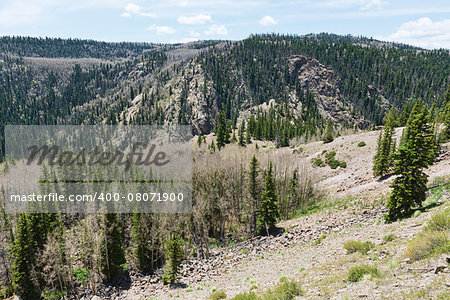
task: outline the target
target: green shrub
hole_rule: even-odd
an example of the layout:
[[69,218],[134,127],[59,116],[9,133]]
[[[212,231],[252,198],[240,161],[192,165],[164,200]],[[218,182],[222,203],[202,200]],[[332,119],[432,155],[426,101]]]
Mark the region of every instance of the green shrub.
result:
[[242,255],[248,254],[249,250],[246,248],[245,248],[241,250],[240,253]]
[[239,294],[232,298],[232,300],[291,300],[298,296],[302,295],[303,293],[300,287],[299,283],[293,280],[288,280],[284,276],[281,283],[272,289],[267,290],[260,296],[251,291]]
[[210,295],[208,299],[212,300],[216,300],[225,299],[227,298],[227,296],[224,290],[221,290],[214,292]]
[[316,157],[318,158],[313,158],[312,161],[313,165],[319,167],[321,167],[325,166],[325,165],[323,161],[320,157]]
[[333,159],[331,160],[330,161],[329,159],[328,164],[331,168],[332,169],[336,169],[340,164],[341,163],[337,160]]
[[83,283],[83,284],[87,284],[87,279],[88,273],[87,269],[83,268],[79,268],[81,269],[74,269],[73,272],[73,276]]
[[6,287],[1,290],[0,291],[0,298],[2,299],[9,298],[14,295],[14,290],[12,285],[8,285],[10,286]]
[[283,282],[273,289],[269,289],[262,295],[261,299],[264,300],[291,300],[296,298],[294,297],[301,295],[302,293],[299,283],[293,280],[289,280]]
[[346,162],[340,162],[339,160],[335,159],[336,152],[334,151],[332,151],[325,154],[325,163],[329,165],[332,169],[336,169],[338,167],[346,168]]
[[329,152],[325,154],[326,162],[329,163],[327,162],[335,158],[336,152],[334,151],[330,151],[332,152]]
[[232,300],[257,300],[260,298],[253,292],[247,292],[245,293],[241,293],[232,298]]
[[169,239],[166,243],[164,249],[165,247],[165,254],[167,258],[166,264],[164,268],[164,273],[162,277],[164,284],[173,284],[176,280],[179,272],[179,268],[181,264],[183,256],[183,251],[182,247],[183,241],[178,234],[172,233]]
[[391,233],[392,234],[390,234],[383,236],[382,240],[385,242],[389,242],[392,241],[398,237],[396,235]]
[[450,253],[450,210],[446,210],[433,216],[424,229],[418,236],[409,242],[404,255],[414,261],[417,261],[422,259],[432,257],[441,254],[446,254]]
[[426,231],[421,232],[417,237],[408,243],[405,253],[405,256],[409,258],[414,261],[417,261],[426,258],[432,257],[441,254],[446,254],[450,253],[450,232],[434,231],[424,230]]
[[359,265],[361,266],[356,266],[351,268],[349,272],[347,280],[350,282],[357,282],[361,280],[364,276],[364,275],[368,274],[372,277],[374,278],[378,278],[382,277],[382,275],[380,271],[379,271],[377,267],[368,265]]
[[359,147],[363,147],[367,144],[363,141],[362,141],[360,142],[359,142],[357,146]]
[[431,218],[424,230],[431,231],[450,231],[450,209],[448,209],[443,212],[437,214]]
[[46,288],[41,294],[41,298],[45,300],[51,300],[64,299],[65,297],[66,292],[65,291],[61,291],[57,289],[48,289]]
[[360,252],[360,253],[365,255],[366,254],[375,246],[374,243],[373,243],[369,241],[363,242],[359,241],[349,240],[344,243],[344,249],[348,250],[347,251],[347,254],[350,254],[356,252]]
[[314,245],[318,245],[322,243],[323,239],[325,239],[327,235],[324,233],[316,240],[315,239]]

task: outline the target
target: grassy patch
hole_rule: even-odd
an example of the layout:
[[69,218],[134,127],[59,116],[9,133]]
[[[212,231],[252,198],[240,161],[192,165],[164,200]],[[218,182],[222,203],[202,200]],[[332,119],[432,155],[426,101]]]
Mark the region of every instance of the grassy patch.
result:
[[303,216],[308,215],[322,211],[326,209],[333,208],[346,209],[350,204],[352,202],[358,197],[354,196],[349,196],[345,197],[336,199],[330,198],[326,198],[316,202],[311,202],[311,204],[305,206],[298,209],[291,219],[295,219]]
[[431,218],[424,230],[429,231],[450,231],[450,209],[446,209],[444,212],[436,214],[436,215]]
[[281,283],[272,289],[266,290],[262,295],[258,295],[251,291],[239,294],[232,298],[232,300],[291,300],[298,296],[303,294],[301,289],[299,283],[293,280],[282,279],[284,280]]
[[400,262],[396,259],[392,260],[394,261],[389,262],[389,269],[392,269],[398,267],[399,263]]
[[390,242],[397,238],[398,237],[394,234],[392,233],[387,235],[386,235],[382,237],[382,241],[385,242]]
[[241,250],[240,253],[241,254],[243,255],[248,254],[249,250],[246,248],[245,248]]
[[255,293],[250,291],[250,292],[241,293],[232,298],[232,300],[256,300],[261,299]]
[[416,261],[442,254],[446,253],[450,253],[450,241],[448,232],[437,232],[423,231],[416,238],[409,242],[405,251],[405,256],[409,258],[414,261]]
[[343,247],[347,250],[347,254],[358,252],[365,255],[375,246],[373,242],[368,241],[364,242],[352,240],[350,240],[345,242]]
[[450,210],[448,209],[435,215],[429,222],[422,232],[415,238],[408,243],[405,253],[405,256],[414,261],[416,261],[442,254],[446,254],[450,253],[450,214]]
[[262,295],[261,299],[266,300],[272,300],[279,299],[288,300],[293,299],[297,296],[301,295],[302,291],[298,282],[291,280],[287,280],[285,281],[274,288],[268,290]]
[[349,272],[347,280],[350,282],[357,282],[361,280],[366,274],[370,275],[373,278],[378,278],[382,277],[382,273],[379,271],[377,267],[368,265],[361,265],[353,267],[352,267]]
[[214,292],[207,298],[211,300],[215,300],[226,299],[227,297],[227,296],[224,290],[221,290]]
[[314,245],[318,245],[322,243],[322,242],[326,237],[327,236],[324,232],[318,239],[314,241]]

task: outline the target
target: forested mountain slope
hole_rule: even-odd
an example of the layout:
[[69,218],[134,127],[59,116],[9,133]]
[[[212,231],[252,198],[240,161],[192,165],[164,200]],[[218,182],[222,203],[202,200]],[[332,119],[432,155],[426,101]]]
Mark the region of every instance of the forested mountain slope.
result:
[[[370,172],[378,132],[372,131],[360,136],[360,130],[382,124],[386,112],[398,127],[408,122],[425,126],[426,141],[436,141],[436,148],[423,147],[425,154],[437,154],[437,141],[449,139],[450,93],[448,89],[450,62],[448,50],[427,50],[356,37],[321,34],[304,36],[257,35],[241,41],[204,41],[172,45],[113,43],[77,40],[19,38],[0,38],[0,133],[7,124],[191,124],[193,133],[198,134],[193,149],[192,190],[192,213],[188,214],[7,214],[0,204],[0,298],[18,294],[26,299],[87,298],[97,295],[121,297],[126,290],[139,294],[143,287],[153,288],[175,280],[163,276],[163,265],[176,267],[182,258],[206,262],[218,248],[237,250],[236,243],[265,235],[261,240],[271,241],[269,231],[283,239],[288,236],[277,231],[276,224],[327,206],[335,195],[319,187],[321,182],[342,195],[345,189],[359,195],[356,201],[336,203],[338,210],[360,204],[377,206],[383,202],[378,189],[387,186],[387,181],[375,179]],[[448,179],[448,148],[443,147],[437,165],[441,182]],[[427,125],[429,120],[445,121],[437,137]],[[60,190],[60,183],[42,180],[41,191]],[[193,280],[202,280],[198,268],[185,272]],[[365,202],[363,191],[374,192],[374,202]],[[328,142],[302,143],[318,139],[330,135]],[[14,164],[3,163],[1,168],[6,170]],[[62,169],[53,170],[49,173],[56,177]],[[417,102],[415,111],[411,108],[418,97],[424,100]],[[308,242],[321,237],[310,235]],[[377,208],[376,217],[383,211]]]
[[[425,50],[407,46],[380,42],[371,39],[325,34],[303,36],[256,35],[239,42],[204,41],[178,45],[162,45],[142,43],[110,43],[82,40],[43,39],[20,37],[4,37],[0,39],[0,130],[6,124],[110,124],[127,123],[136,124],[193,123],[193,133],[208,133],[213,130],[217,113],[222,109],[233,126],[250,111],[270,123],[272,133],[261,136],[272,140],[283,131],[289,132],[289,137],[320,134],[328,118],[341,125],[364,127],[381,124],[384,113],[393,106],[406,117],[415,98],[423,98],[429,106],[441,107],[450,76],[450,59],[448,50]],[[273,99],[277,105],[270,117],[256,108]]]

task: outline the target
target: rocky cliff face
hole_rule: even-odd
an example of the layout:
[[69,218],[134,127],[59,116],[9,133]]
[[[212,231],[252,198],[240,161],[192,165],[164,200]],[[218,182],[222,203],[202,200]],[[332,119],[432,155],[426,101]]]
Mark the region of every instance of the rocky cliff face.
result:
[[364,126],[368,122],[363,119],[357,119],[349,113],[351,107],[349,103],[346,102],[340,91],[340,84],[338,76],[330,69],[321,64],[316,59],[311,59],[301,55],[294,55],[289,58],[289,69],[290,75],[300,82],[301,87],[304,89],[309,89],[314,95],[321,115],[325,118],[331,118],[334,122],[341,123],[346,123],[350,124],[355,123],[360,126]]
[[[164,124],[176,123],[183,119],[192,124],[193,134],[206,134],[211,132],[214,127],[215,117],[219,109],[218,103],[223,99],[218,99],[216,88],[212,79],[205,71],[201,63],[195,56],[191,56],[188,61],[172,58],[156,72],[146,74],[142,62],[134,65],[128,75],[117,88],[101,99],[97,99],[91,102],[102,101],[105,106],[113,107],[118,105],[117,99],[127,97],[130,93],[130,89],[142,90],[142,93],[137,93],[134,98],[130,100],[128,107],[120,114],[120,118],[127,122],[143,113],[153,113],[143,109],[143,93],[149,95],[158,95],[154,99],[163,114]],[[336,124],[356,124],[360,127],[367,127],[369,122],[362,118],[356,117],[350,113],[352,107],[349,101],[346,101],[340,90],[340,79],[332,69],[328,68],[316,60],[302,55],[292,55],[288,60],[289,73],[294,82],[298,82],[303,90],[309,90],[314,96],[320,114],[326,119],[331,118]],[[253,114],[257,113],[259,109],[266,110],[271,106],[275,107],[280,104],[276,100],[276,95],[264,100],[264,104],[254,105],[256,102],[248,88],[248,82],[240,75],[240,71],[236,68],[232,76],[237,80],[233,87],[240,96],[239,122],[243,119],[247,119]],[[295,86],[288,86],[289,91],[285,104],[291,115],[297,117],[302,115],[302,104],[295,92]],[[380,94],[376,89],[370,89],[369,93]],[[77,111],[89,111],[84,108],[77,108]]]

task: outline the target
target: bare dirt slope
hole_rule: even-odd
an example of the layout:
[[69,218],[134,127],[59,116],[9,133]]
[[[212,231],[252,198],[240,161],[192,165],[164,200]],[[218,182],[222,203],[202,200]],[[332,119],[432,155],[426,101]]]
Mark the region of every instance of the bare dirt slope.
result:
[[[120,299],[146,299],[153,297],[160,299],[180,298],[185,299],[207,299],[213,290],[224,290],[230,300],[236,294],[251,290],[260,292],[277,284],[282,276],[298,280],[301,284],[305,299],[352,299],[362,297],[373,299],[412,299],[423,298],[436,299],[449,297],[450,273],[448,267],[435,274],[435,266],[446,266],[444,255],[410,264],[404,255],[406,244],[422,230],[430,217],[450,206],[450,189],[445,189],[439,194],[430,194],[437,205],[401,222],[386,225],[382,220],[382,215],[385,211],[384,205],[392,178],[380,181],[372,176],[372,159],[376,149],[378,130],[336,138],[332,143],[315,142],[293,148],[274,149],[271,143],[260,149],[272,155],[290,156],[294,165],[311,164],[311,159],[320,156],[323,151],[336,151],[336,159],[347,162],[347,167],[333,170],[328,166],[312,168],[312,174],[317,177],[317,185],[330,193],[329,199],[324,201],[321,211],[292,220],[284,221],[278,225],[286,231],[275,237],[265,237],[246,242],[229,249],[215,249],[213,256],[207,261],[185,264],[181,284],[176,287],[165,286],[153,277],[142,278],[134,283],[129,290],[121,292]],[[376,265],[384,276],[378,279],[365,278],[357,284],[346,281],[350,268],[362,264]],[[430,181],[440,178],[450,178],[449,144],[445,144],[441,155],[437,162],[427,170]],[[347,254],[342,245],[347,240],[372,241],[376,246],[366,256],[358,253]],[[388,234],[393,234],[394,240],[385,243],[382,239]],[[362,147],[357,146],[362,140],[367,144]],[[401,128],[395,136],[399,137]]]

